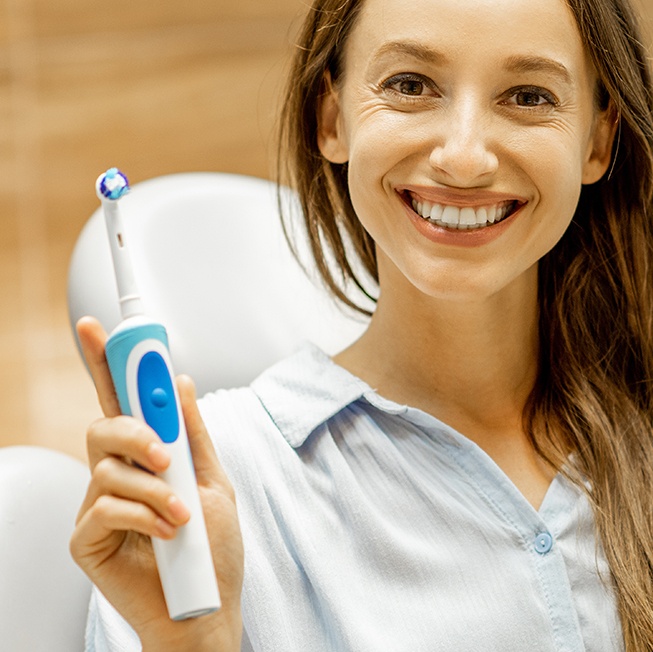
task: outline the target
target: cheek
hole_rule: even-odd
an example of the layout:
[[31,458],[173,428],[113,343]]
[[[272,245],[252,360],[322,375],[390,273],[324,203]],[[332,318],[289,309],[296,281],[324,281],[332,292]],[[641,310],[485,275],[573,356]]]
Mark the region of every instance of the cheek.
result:
[[584,141],[572,132],[559,133],[556,129],[533,134],[520,134],[519,139],[515,138],[508,145],[502,158],[506,166],[512,169],[517,177],[523,177],[524,182],[532,187],[535,204],[539,207],[562,213],[560,217],[564,222],[566,214],[573,215],[581,191],[585,153],[586,147]]
[[388,198],[395,200],[393,184],[414,180],[417,173],[424,179],[428,178],[429,168],[427,162],[432,141],[413,117],[393,112],[379,110],[359,121],[355,128],[348,131],[349,147],[348,173],[350,193],[353,204],[365,227],[365,213],[373,219],[385,207],[378,202],[387,202]]
[[530,262],[535,264],[553,249],[570,226],[579,201],[581,189],[579,166],[564,161],[557,164],[543,160],[538,167],[537,194],[530,217],[531,223],[526,231],[526,240],[524,244],[524,250]]
[[379,228],[383,228],[383,214],[394,208],[394,193],[390,180],[407,161],[413,161],[414,165],[406,165],[405,171],[414,170],[418,160],[414,140],[401,136],[401,131],[392,127],[396,121],[376,116],[375,120],[369,120],[350,133],[349,148],[348,177],[351,202],[362,224],[375,239],[380,237]]
[[434,118],[427,113],[419,114],[406,113],[381,106],[374,105],[368,102],[358,107],[355,113],[351,112],[345,128],[349,147],[350,164],[355,163],[373,169],[388,168],[388,165],[394,165],[403,159],[412,157],[419,153],[427,152],[434,139],[434,128],[437,124]]

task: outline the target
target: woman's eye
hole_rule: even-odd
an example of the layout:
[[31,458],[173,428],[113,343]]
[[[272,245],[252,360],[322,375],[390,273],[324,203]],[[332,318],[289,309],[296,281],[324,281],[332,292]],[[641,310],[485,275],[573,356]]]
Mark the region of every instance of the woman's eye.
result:
[[424,85],[423,82],[416,80],[403,80],[397,84],[397,90],[403,94],[408,95],[418,96],[422,94],[424,89]]
[[433,83],[419,75],[413,74],[400,74],[392,77],[384,81],[380,86],[385,90],[389,90],[402,96],[409,97],[421,97],[425,95],[434,95]]
[[521,88],[509,91],[509,100],[505,103],[514,104],[520,107],[530,108],[547,107],[554,107],[558,105],[558,102],[552,94],[544,89],[538,88]]

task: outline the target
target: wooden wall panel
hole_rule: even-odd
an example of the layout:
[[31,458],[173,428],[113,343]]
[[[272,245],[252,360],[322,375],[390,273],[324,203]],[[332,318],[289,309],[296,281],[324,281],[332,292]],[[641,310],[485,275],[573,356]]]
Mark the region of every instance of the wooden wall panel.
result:
[[[111,11],[107,11],[108,3],[100,0],[32,0],[32,9],[34,32],[37,37],[44,38],[67,36],[75,34],[96,34],[104,32],[130,33],[145,32],[170,27],[197,26],[220,23],[231,20],[254,21],[293,17],[304,5],[296,0],[190,0],[183,2],[176,0],[112,0],[110,4]],[[255,36],[248,38],[243,34],[246,43],[254,44]]]

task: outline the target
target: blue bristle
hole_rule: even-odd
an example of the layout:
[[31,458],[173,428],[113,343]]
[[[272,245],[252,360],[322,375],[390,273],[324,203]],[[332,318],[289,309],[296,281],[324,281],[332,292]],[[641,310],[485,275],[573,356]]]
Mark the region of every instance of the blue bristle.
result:
[[[100,183],[100,187],[99,188],[102,195],[108,199],[117,200],[129,192],[129,183],[127,177],[121,172],[117,168],[113,167],[106,171]],[[115,179],[117,176],[123,181],[123,185],[118,186],[111,189],[107,187],[106,181]]]

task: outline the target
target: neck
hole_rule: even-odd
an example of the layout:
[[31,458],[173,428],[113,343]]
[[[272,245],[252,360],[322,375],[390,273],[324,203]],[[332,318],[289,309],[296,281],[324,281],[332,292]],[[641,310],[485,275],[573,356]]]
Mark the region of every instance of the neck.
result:
[[538,346],[536,289],[537,275],[534,269],[498,294],[481,300],[441,300],[418,295],[418,290],[402,287],[396,291],[382,294],[369,328],[359,340],[335,358],[337,362],[363,379],[385,397],[423,409],[461,430],[502,430],[519,428],[524,406],[535,381]]
[[391,292],[383,292],[369,328],[359,340],[335,358],[337,362],[364,380],[386,398],[421,409],[437,417],[480,446],[508,476],[531,504],[538,510],[553,477],[553,470],[540,459],[523,427],[524,407],[536,380],[538,351],[537,271],[534,267],[496,295],[475,301],[434,299],[425,297],[412,287],[391,285]]

